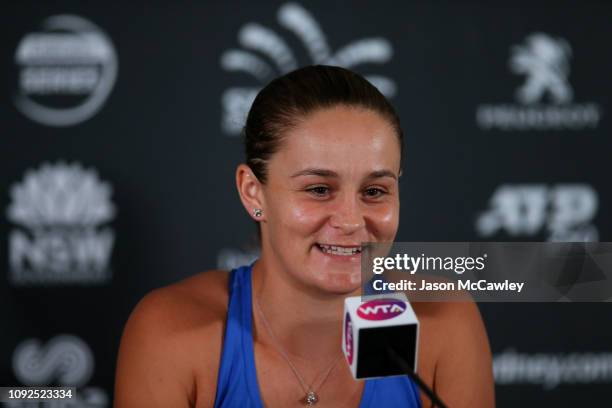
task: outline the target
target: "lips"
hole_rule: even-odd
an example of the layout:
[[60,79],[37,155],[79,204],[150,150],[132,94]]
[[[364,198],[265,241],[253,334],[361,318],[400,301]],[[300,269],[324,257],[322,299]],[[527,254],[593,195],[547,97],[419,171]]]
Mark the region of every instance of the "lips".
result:
[[317,243],[316,245],[323,253],[327,254],[345,256],[352,256],[361,253],[361,245],[349,245],[351,246],[343,245],[339,245],[325,244]]

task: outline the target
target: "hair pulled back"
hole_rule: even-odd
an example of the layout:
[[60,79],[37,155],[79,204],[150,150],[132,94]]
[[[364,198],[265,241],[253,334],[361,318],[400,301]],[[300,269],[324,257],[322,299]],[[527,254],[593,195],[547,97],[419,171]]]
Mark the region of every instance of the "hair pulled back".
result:
[[403,148],[403,134],[398,116],[391,105],[380,91],[363,77],[349,70],[335,66],[315,65],[301,68],[273,80],[258,93],[250,109],[244,129],[246,156],[246,162],[260,182],[265,184],[267,180],[267,163],[270,158],[279,148],[284,136],[306,116],[318,110],[339,105],[369,109],[378,113],[387,120],[395,131],[399,140],[401,155]]

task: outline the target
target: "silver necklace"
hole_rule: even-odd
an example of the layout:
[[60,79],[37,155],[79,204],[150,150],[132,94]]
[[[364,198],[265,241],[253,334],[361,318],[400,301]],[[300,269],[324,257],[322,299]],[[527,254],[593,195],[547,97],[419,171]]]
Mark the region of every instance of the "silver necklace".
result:
[[298,380],[305,394],[306,394],[302,401],[309,406],[313,406],[319,401],[319,397],[316,391],[320,389],[323,385],[336,365],[339,359],[339,357],[335,359],[328,369],[324,372],[325,374],[319,384],[315,388],[316,380],[312,386],[308,386],[299,372],[288,356],[281,344],[274,334],[262,310],[258,297],[256,297],[255,300],[256,305],[265,327],[276,346],[278,352],[283,357],[290,367]]

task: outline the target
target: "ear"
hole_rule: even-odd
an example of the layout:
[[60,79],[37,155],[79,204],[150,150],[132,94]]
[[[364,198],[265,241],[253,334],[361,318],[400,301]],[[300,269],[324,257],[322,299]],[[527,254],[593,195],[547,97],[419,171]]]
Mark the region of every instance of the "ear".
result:
[[[263,196],[262,185],[252,171],[250,167],[245,164],[240,164],[236,170],[236,185],[242,203],[250,217],[257,221],[261,221],[265,219],[265,208]],[[263,215],[259,217],[254,217],[254,209],[259,209],[264,210]]]

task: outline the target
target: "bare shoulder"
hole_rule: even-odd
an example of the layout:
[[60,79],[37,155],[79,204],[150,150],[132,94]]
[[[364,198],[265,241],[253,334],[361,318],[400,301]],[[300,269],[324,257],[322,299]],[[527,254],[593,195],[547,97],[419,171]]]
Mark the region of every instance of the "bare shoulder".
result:
[[476,342],[483,348],[482,353],[490,353],[485,328],[477,305],[474,301],[440,302],[415,302],[411,303],[421,327],[420,336],[425,350],[428,354],[425,358],[429,361],[435,361],[438,366],[443,359],[467,345],[462,343],[472,343]]
[[[491,353],[487,333],[476,302],[467,300],[454,302],[416,302],[412,304],[421,326],[419,346],[419,364],[424,363],[419,368],[419,373],[437,392],[447,405],[455,407],[494,407],[494,390]],[[424,406],[429,406],[426,398]]]
[[424,320],[434,325],[441,330],[452,330],[456,326],[464,327],[473,324],[482,324],[482,319],[477,304],[473,301],[466,297],[464,301],[444,301],[416,302],[410,303],[420,320]]
[[197,274],[173,284],[151,291],[140,300],[132,312],[125,326],[119,350],[115,388],[115,407],[166,406],[189,407],[210,405],[204,401],[197,401],[202,387],[213,397],[222,344],[223,332],[227,310],[228,290],[228,272],[215,270]]

